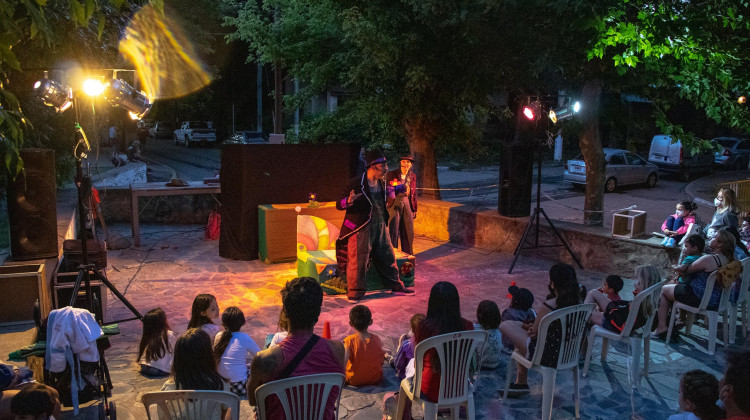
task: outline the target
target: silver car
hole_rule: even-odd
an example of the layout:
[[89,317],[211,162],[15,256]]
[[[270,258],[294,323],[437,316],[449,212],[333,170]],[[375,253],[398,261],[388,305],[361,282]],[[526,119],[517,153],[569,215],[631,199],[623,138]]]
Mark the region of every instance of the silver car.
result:
[[[637,155],[626,150],[618,149],[604,148],[606,166],[605,171],[605,192],[614,192],[618,186],[626,185],[643,184],[650,188],[656,186],[658,167]],[[585,186],[586,182],[586,169],[582,153],[574,159],[567,161],[563,177],[565,181],[572,183],[575,186]]]
[[742,138],[728,137],[718,137],[710,141],[715,145],[718,145],[714,160],[715,165],[738,170],[747,169],[750,161],[750,140]]

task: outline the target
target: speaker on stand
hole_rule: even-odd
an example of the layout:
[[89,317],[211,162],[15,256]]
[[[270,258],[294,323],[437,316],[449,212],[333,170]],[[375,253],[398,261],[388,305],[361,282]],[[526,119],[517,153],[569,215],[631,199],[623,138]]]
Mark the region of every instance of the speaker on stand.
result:
[[531,209],[531,196],[533,161],[533,146],[526,144],[514,143],[503,145],[502,150],[500,170],[500,185],[498,199],[498,211],[501,215],[509,217],[526,217],[530,215]]
[[28,260],[58,257],[57,228],[55,155],[53,150],[47,149],[21,149],[20,155],[24,162],[24,170],[13,181],[9,178],[7,194],[11,255],[14,260]]

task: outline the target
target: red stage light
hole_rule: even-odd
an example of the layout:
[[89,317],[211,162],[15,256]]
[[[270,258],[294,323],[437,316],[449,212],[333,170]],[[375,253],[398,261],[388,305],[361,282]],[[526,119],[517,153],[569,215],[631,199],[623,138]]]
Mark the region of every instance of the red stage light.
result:
[[535,118],[534,111],[528,106],[524,106],[523,111],[524,116],[529,120],[534,120]]

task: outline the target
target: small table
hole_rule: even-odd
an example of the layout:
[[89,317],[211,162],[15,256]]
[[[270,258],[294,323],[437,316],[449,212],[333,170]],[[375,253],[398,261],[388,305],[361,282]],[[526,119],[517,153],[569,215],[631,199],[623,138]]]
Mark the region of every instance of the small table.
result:
[[191,195],[200,194],[219,194],[221,190],[220,184],[205,184],[201,181],[189,181],[187,186],[168,186],[162,182],[156,182],[140,184],[130,184],[132,235],[135,247],[140,246],[140,233],[139,222],[138,197],[147,196]]

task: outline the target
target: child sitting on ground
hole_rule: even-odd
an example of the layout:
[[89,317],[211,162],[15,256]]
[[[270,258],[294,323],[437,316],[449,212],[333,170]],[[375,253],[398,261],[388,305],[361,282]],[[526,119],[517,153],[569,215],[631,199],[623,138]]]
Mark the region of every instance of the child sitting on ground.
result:
[[412,316],[410,320],[410,330],[408,334],[403,334],[400,338],[396,356],[392,359],[391,364],[396,371],[399,380],[403,380],[406,375],[406,369],[410,360],[414,358],[414,349],[415,345],[414,340],[415,333],[421,321],[425,319],[425,315],[420,313]]
[[[701,235],[697,234],[693,234],[685,238],[683,246],[682,258],[680,265],[689,265],[702,256],[705,246],[705,241]],[[681,276],[677,279],[679,283],[685,283],[686,279],[685,276]]]
[[612,274],[606,277],[601,288],[592,290],[585,296],[584,303],[596,303],[598,310],[603,312],[610,302],[621,300],[619,293],[622,289],[624,284],[623,280],[620,276]]
[[372,315],[368,307],[363,305],[356,305],[349,312],[350,324],[357,332],[345,338],[343,342],[345,348],[346,370],[346,381],[349,385],[358,386],[380,384],[382,377],[382,367],[385,355],[380,338],[368,332],[368,328],[372,323]]
[[714,376],[701,370],[693,370],[684,374],[680,380],[679,397],[679,406],[681,413],[670,416],[668,420],[716,420],[724,418],[724,414],[720,408],[715,403],[719,397],[719,383]]
[[283,309],[280,312],[277,327],[277,332],[268,334],[266,338],[266,342],[264,348],[268,348],[276,346],[288,336],[288,321],[285,313]]
[[140,370],[141,374],[149,376],[165,376],[169,375],[172,369],[173,357],[173,351],[176,338],[175,334],[171,330],[165,312],[160,308],[155,308],[146,313],[143,319],[143,332],[139,347],[138,357],[137,361],[140,365]]
[[[524,329],[528,330],[536,319],[536,313],[532,308],[534,297],[530,290],[512,285],[507,290],[512,296],[509,308],[503,311],[501,317],[501,321],[522,321]],[[513,351],[514,347],[511,341],[505,337],[502,337],[502,343],[506,350]]]
[[249,373],[249,367],[251,359],[260,349],[251,337],[239,329],[246,323],[244,314],[237,306],[227,307],[221,317],[224,330],[216,335],[214,346],[214,355],[218,363],[217,372],[229,381],[230,391],[241,397],[246,395],[246,386]]
[[191,310],[191,318],[188,325],[188,329],[195,328],[199,328],[207,332],[212,344],[217,333],[221,331],[221,327],[216,324],[220,314],[218,305],[215,297],[210,294],[200,294],[194,299]]
[[489,300],[485,300],[480,302],[477,308],[477,319],[478,323],[474,324],[474,330],[486,330],[488,334],[487,340],[484,344],[481,362],[481,367],[487,369],[494,369],[498,367],[500,363],[503,348],[499,326],[501,322],[501,317],[499,309],[495,302]]
[[674,247],[679,243],[686,233],[689,225],[695,223],[695,216],[693,212],[697,209],[697,205],[690,201],[682,201],[676,205],[676,210],[675,214],[669,216],[664,222],[661,228],[665,236],[665,237],[661,244],[667,247]]

